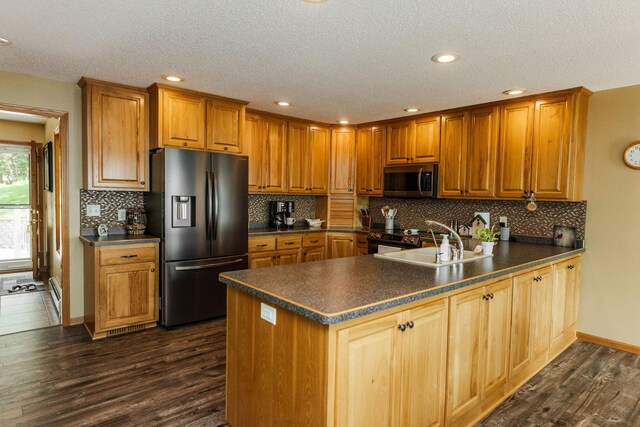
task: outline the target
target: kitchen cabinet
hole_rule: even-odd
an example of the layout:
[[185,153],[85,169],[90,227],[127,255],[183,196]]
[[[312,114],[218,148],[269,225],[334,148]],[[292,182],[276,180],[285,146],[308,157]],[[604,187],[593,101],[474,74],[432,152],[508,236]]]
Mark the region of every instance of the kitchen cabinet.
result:
[[249,158],[249,193],[281,193],[285,191],[286,181],[286,146],[285,142],[286,122],[282,120],[268,116],[247,114],[244,129],[244,152]]
[[82,90],[83,128],[83,190],[114,190],[149,191],[148,165],[149,136],[148,123],[148,111],[149,97],[145,90],[84,78],[78,83]]
[[472,110],[469,115],[469,135],[464,162],[465,166],[465,174],[464,197],[493,198],[495,194],[496,171],[497,165],[497,153],[499,129],[499,107],[488,107]]
[[144,243],[140,244],[105,246],[96,246],[84,245],[84,323],[93,340],[155,326],[158,319],[158,243]]
[[498,159],[499,170],[497,186],[497,196],[501,198],[520,198],[529,193],[529,182],[531,158],[534,103],[529,101],[506,104],[501,107],[500,132]]
[[245,106],[241,104],[215,99],[207,99],[207,106],[206,125],[207,133],[206,148],[209,150],[226,152],[239,154],[243,152],[243,136],[245,116]]
[[566,261],[559,262],[554,265],[553,274],[553,280],[552,299],[550,353],[553,355],[557,354],[573,341],[575,337],[578,311],[578,286],[580,282],[581,266],[581,262],[580,258],[573,258]]
[[444,393],[447,337],[447,304],[442,300],[405,311],[381,317],[338,331],[337,338],[336,364],[340,370],[335,387],[336,406],[334,423],[338,426],[357,425],[396,426],[428,426],[444,424]]
[[303,236],[302,251],[302,262],[309,262],[322,260],[326,259],[326,254],[325,233],[308,233]]
[[477,418],[488,407],[501,399],[508,379],[508,357],[510,333],[511,293],[511,281],[507,279],[450,297],[450,316],[447,394],[447,423],[465,424]]
[[441,133],[441,159],[438,173],[439,179],[439,196],[443,197],[456,196],[462,196],[465,192],[465,161],[467,157],[468,123],[468,112],[461,112],[448,115],[442,116]]
[[384,176],[385,150],[386,141],[385,136],[385,126],[374,126],[372,127],[362,128],[358,129],[356,141],[356,170],[357,174],[356,185],[356,193],[359,195],[376,196],[381,196],[383,192]]
[[441,116],[427,116],[412,121],[408,121],[389,124],[387,128],[387,150],[386,165],[401,165],[415,163],[437,162],[440,157],[441,127]]
[[312,194],[327,194],[329,186],[329,163],[330,141],[331,136],[329,128],[290,121],[288,127],[288,150],[287,161],[288,167],[287,192],[293,194],[297,193]]
[[403,165],[411,162],[412,142],[412,122],[410,121],[392,123],[387,125],[387,132],[386,165]]
[[355,182],[355,162],[356,140],[356,134],[355,129],[346,127],[332,129],[331,144],[331,167],[330,190],[330,194],[354,194]]
[[281,236],[267,236],[249,237],[248,248],[248,263],[250,269],[264,267],[269,267],[277,265],[292,264],[301,263],[302,236],[299,234],[290,234]]
[[356,234],[356,255],[360,256],[363,255],[368,255],[368,239],[367,235],[363,234]]
[[327,237],[328,257],[330,259],[354,256],[356,251],[356,239],[352,233],[328,233]]

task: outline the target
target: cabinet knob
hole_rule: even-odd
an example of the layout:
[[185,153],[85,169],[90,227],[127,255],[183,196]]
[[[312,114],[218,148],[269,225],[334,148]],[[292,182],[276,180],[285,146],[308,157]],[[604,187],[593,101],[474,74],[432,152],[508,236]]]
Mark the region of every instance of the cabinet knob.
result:
[[228,147],[224,147],[224,149],[226,152],[229,148]]
[[185,142],[183,144],[183,146],[187,147],[185,146],[189,145]]
[[151,268],[150,271],[151,272],[155,272],[155,268]]
[[492,293],[489,294],[490,299],[493,299],[494,298],[494,294]]
[[141,186],[142,185],[145,185],[145,181],[140,181]]
[[575,268],[575,265],[568,265],[568,269],[572,270],[573,269]]
[[404,324],[400,324],[399,326],[398,324],[398,329],[402,332],[404,332],[406,330],[406,326]]
[[414,327],[414,323],[413,321],[408,321],[406,324],[409,328],[413,328]]
[[487,295],[483,295],[482,297],[483,299],[488,301],[490,298],[488,294]]

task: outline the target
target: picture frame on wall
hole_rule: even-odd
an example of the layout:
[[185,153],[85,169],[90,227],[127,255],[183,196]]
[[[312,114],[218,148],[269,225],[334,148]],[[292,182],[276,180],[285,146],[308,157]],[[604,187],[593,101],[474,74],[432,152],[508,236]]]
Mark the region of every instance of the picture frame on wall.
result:
[[53,149],[53,145],[51,141],[44,145],[43,149],[44,171],[44,184],[43,186],[45,191],[53,192],[53,169],[52,165],[53,155],[52,151]]

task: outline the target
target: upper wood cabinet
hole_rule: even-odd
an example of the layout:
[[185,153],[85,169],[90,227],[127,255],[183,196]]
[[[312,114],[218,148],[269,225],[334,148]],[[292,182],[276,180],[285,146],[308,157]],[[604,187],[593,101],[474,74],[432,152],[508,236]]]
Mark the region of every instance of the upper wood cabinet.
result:
[[411,162],[412,145],[412,122],[409,121],[393,123],[387,125],[387,138],[386,161],[386,165],[397,165],[406,164]]
[[242,153],[242,148],[245,113],[245,102],[226,99],[207,94],[179,89],[159,84],[155,84],[149,87],[151,111],[150,124],[151,148],[170,147],[178,147],[196,149],[204,149],[234,153]]
[[389,124],[387,128],[387,148],[386,165],[399,165],[413,163],[437,162],[440,157],[441,120],[440,116],[430,116],[420,118],[416,120],[394,123]]
[[439,178],[439,195],[443,197],[452,196],[462,196],[465,192],[465,162],[467,158],[468,122],[468,112],[461,112],[443,116],[441,127],[441,157],[440,166],[438,174]]
[[274,117],[252,114],[247,114],[243,131],[245,148],[244,152],[249,158],[249,192],[256,193],[280,193],[285,191],[286,185],[286,146],[285,141],[286,121]]
[[356,169],[357,173],[356,184],[356,191],[358,195],[381,196],[383,192],[385,149],[386,143],[384,126],[375,126],[371,127],[363,128],[358,129],[356,140]]
[[329,183],[329,168],[330,128],[290,121],[288,127],[287,172],[287,193],[322,194],[327,194]]
[[331,148],[331,167],[330,194],[354,194],[355,184],[355,170],[356,132],[354,128],[344,127],[332,129]]
[[147,191],[149,187],[148,178],[148,107],[149,97],[145,90],[84,78],[78,83],[82,90],[83,126],[83,188],[90,190],[134,190]]

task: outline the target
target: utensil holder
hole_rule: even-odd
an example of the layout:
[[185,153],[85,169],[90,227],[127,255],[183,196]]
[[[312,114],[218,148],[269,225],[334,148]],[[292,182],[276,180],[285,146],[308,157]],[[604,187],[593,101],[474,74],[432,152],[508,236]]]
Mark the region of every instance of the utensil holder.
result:
[[394,218],[385,218],[385,230],[393,230],[394,228]]
[[500,240],[503,241],[509,241],[510,235],[510,228],[508,227],[501,227],[500,230]]
[[371,221],[371,217],[366,215],[362,215],[361,218],[362,227],[365,228],[370,228]]

